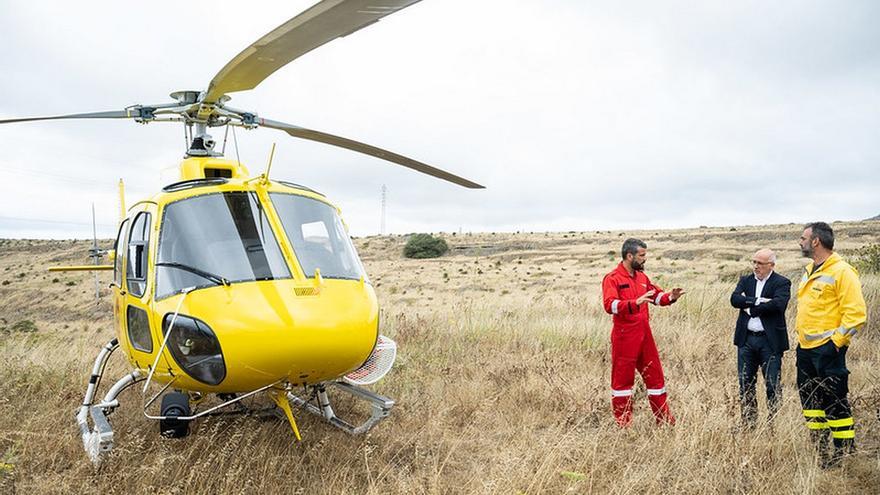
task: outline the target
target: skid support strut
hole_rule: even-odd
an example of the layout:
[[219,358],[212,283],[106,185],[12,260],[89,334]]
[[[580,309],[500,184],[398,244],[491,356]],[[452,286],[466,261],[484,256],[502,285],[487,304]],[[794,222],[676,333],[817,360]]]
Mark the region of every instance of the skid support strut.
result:
[[318,402],[317,406],[291,393],[287,394],[290,401],[295,405],[323,418],[331,424],[353,435],[364,433],[390,414],[390,411],[395,404],[393,400],[357,386],[342,382],[329,382],[328,384],[343,392],[350,394],[357,399],[367,401],[371,406],[371,417],[357,427],[338,417],[333,410],[327,392],[326,384],[323,383],[313,386]]

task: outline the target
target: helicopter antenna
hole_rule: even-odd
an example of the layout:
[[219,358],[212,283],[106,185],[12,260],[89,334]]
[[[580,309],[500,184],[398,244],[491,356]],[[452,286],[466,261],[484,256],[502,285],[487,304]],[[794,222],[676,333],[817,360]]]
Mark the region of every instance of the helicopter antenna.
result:
[[121,177],[118,184],[119,208],[120,206],[119,215],[119,225],[125,220],[126,216],[125,193],[125,188],[124,183]]
[[264,173],[263,180],[264,184],[267,184],[269,181],[269,175],[273,161],[276,144],[277,143],[273,142],[267,166],[266,172]]
[[379,235],[385,235],[386,231],[386,198],[387,188],[384,183],[381,188],[381,209],[380,224],[380,228]]

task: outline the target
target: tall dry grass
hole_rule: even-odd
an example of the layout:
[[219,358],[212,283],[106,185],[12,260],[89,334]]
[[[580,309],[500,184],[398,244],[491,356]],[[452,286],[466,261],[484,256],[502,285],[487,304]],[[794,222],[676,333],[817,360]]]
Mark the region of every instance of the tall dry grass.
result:
[[[43,493],[667,493],[877,493],[880,486],[880,338],[873,323],[856,340],[849,355],[850,386],[860,450],[838,469],[823,471],[817,467],[802,420],[794,382],[794,354],[786,354],[783,365],[784,403],[776,422],[752,432],[739,432],[735,353],[731,340],[736,313],[728,304],[732,276],[743,269],[751,251],[763,245],[787,246],[790,227],[754,227],[751,239],[736,246],[723,240],[725,232],[683,231],[649,233],[649,274],[669,285],[683,285],[690,292],[671,308],[652,308],[653,329],[663,361],[676,427],[654,427],[642,384],[637,381],[635,426],[623,431],[614,426],[609,403],[609,318],[599,306],[599,280],[615,263],[607,252],[619,248],[619,233],[580,235],[491,235],[450,239],[452,245],[481,247],[427,263],[400,259],[401,239],[364,239],[358,242],[383,303],[383,332],[397,340],[401,351],[394,371],[374,389],[398,401],[390,417],[365,436],[351,437],[302,412],[296,415],[305,441],[296,444],[286,422],[273,417],[244,416],[211,418],[194,423],[190,437],[177,440],[160,439],[156,425],[141,416],[139,392],[130,389],[121,396],[123,406],[112,417],[118,445],[101,470],[94,469],[84,455],[73,421],[97,347],[114,335],[108,310],[92,310],[90,277],[78,275],[52,283],[39,266],[50,258],[73,258],[78,247],[59,244],[39,255],[28,255],[25,242],[0,244],[0,278],[14,281],[0,288],[3,327],[25,318],[35,321],[35,333],[2,333],[0,376],[0,492]],[[862,281],[871,316],[880,309],[880,276],[864,275]],[[791,250],[780,252],[787,271],[802,263]],[[117,356],[107,371],[111,378],[127,372]],[[341,400],[339,411],[358,415],[357,405]],[[853,231],[879,231],[872,223],[852,225]],[[865,238],[840,236],[856,248]]]

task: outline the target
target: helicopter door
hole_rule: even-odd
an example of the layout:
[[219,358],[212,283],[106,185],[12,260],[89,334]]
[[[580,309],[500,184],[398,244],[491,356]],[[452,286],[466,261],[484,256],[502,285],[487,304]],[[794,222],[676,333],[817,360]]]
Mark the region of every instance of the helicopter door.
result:
[[[113,277],[110,286],[112,290],[113,297],[114,317],[116,321],[116,328],[119,329],[123,328],[123,292],[122,285],[125,256],[127,249],[127,243],[128,219],[124,219],[120,225],[117,237],[114,246],[115,255]],[[122,339],[121,331],[118,336]]]
[[118,315],[123,330],[120,342],[127,342],[129,359],[138,367],[144,369],[153,364],[155,351],[158,347],[153,337],[150,307],[148,267],[151,254],[151,238],[154,214],[150,211],[140,211],[133,216],[125,243],[118,252],[124,253],[124,276],[119,292],[121,310]]

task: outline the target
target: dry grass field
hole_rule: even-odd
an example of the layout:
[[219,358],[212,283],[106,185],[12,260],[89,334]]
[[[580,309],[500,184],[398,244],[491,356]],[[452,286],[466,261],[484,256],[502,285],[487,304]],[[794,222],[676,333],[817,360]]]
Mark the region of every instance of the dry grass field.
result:
[[[307,494],[390,493],[734,493],[821,494],[880,493],[880,335],[871,319],[880,313],[880,276],[866,273],[861,277],[869,311],[869,326],[856,338],[849,355],[851,396],[856,420],[858,452],[836,469],[824,471],[816,466],[796,396],[793,352],[784,357],[784,407],[774,427],[739,433],[735,351],[731,338],[737,312],[727,302],[734,285],[756,248],[771,247],[779,253],[778,271],[796,280],[805,261],[796,249],[801,226],[794,225],[627,232],[594,232],[445,235],[452,251],[438,260],[407,260],[401,255],[405,239],[399,236],[359,238],[356,243],[381,300],[383,332],[397,340],[401,350],[394,370],[373,389],[398,401],[390,417],[365,436],[352,437],[301,411],[297,416],[304,440],[296,444],[285,421],[253,416],[214,417],[195,422],[190,437],[172,440],[159,437],[157,426],[142,416],[140,391],[129,389],[120,397],[124,405],[112,416],[118,447],[98,471],[86,458],[73,420],[98,348],[113,337],[106,273],[102,275],[103,298],[96,306],[91,273],[52,274],[44,270],[50,264],[86,263],[87,242],[2,240],[0,248],[0,493],[303,493]],[[664,363],[671,406],[679,421],[675,427],[654,427],[641,382],[637,381],[635,426],[624,431],[615,427],[610,410],[609,316],[600,308],[600,277],[615,265],[623,238],[633,235],[649,244],[648,274],[661,286],[687,288],[683,300],[669,308],[652,308],[653,329]],[[839,251],[851,259],[861,247],[880,241],[880,222],[835,223]],[[126,372],[121,357],[114,355],[104,384]]]

